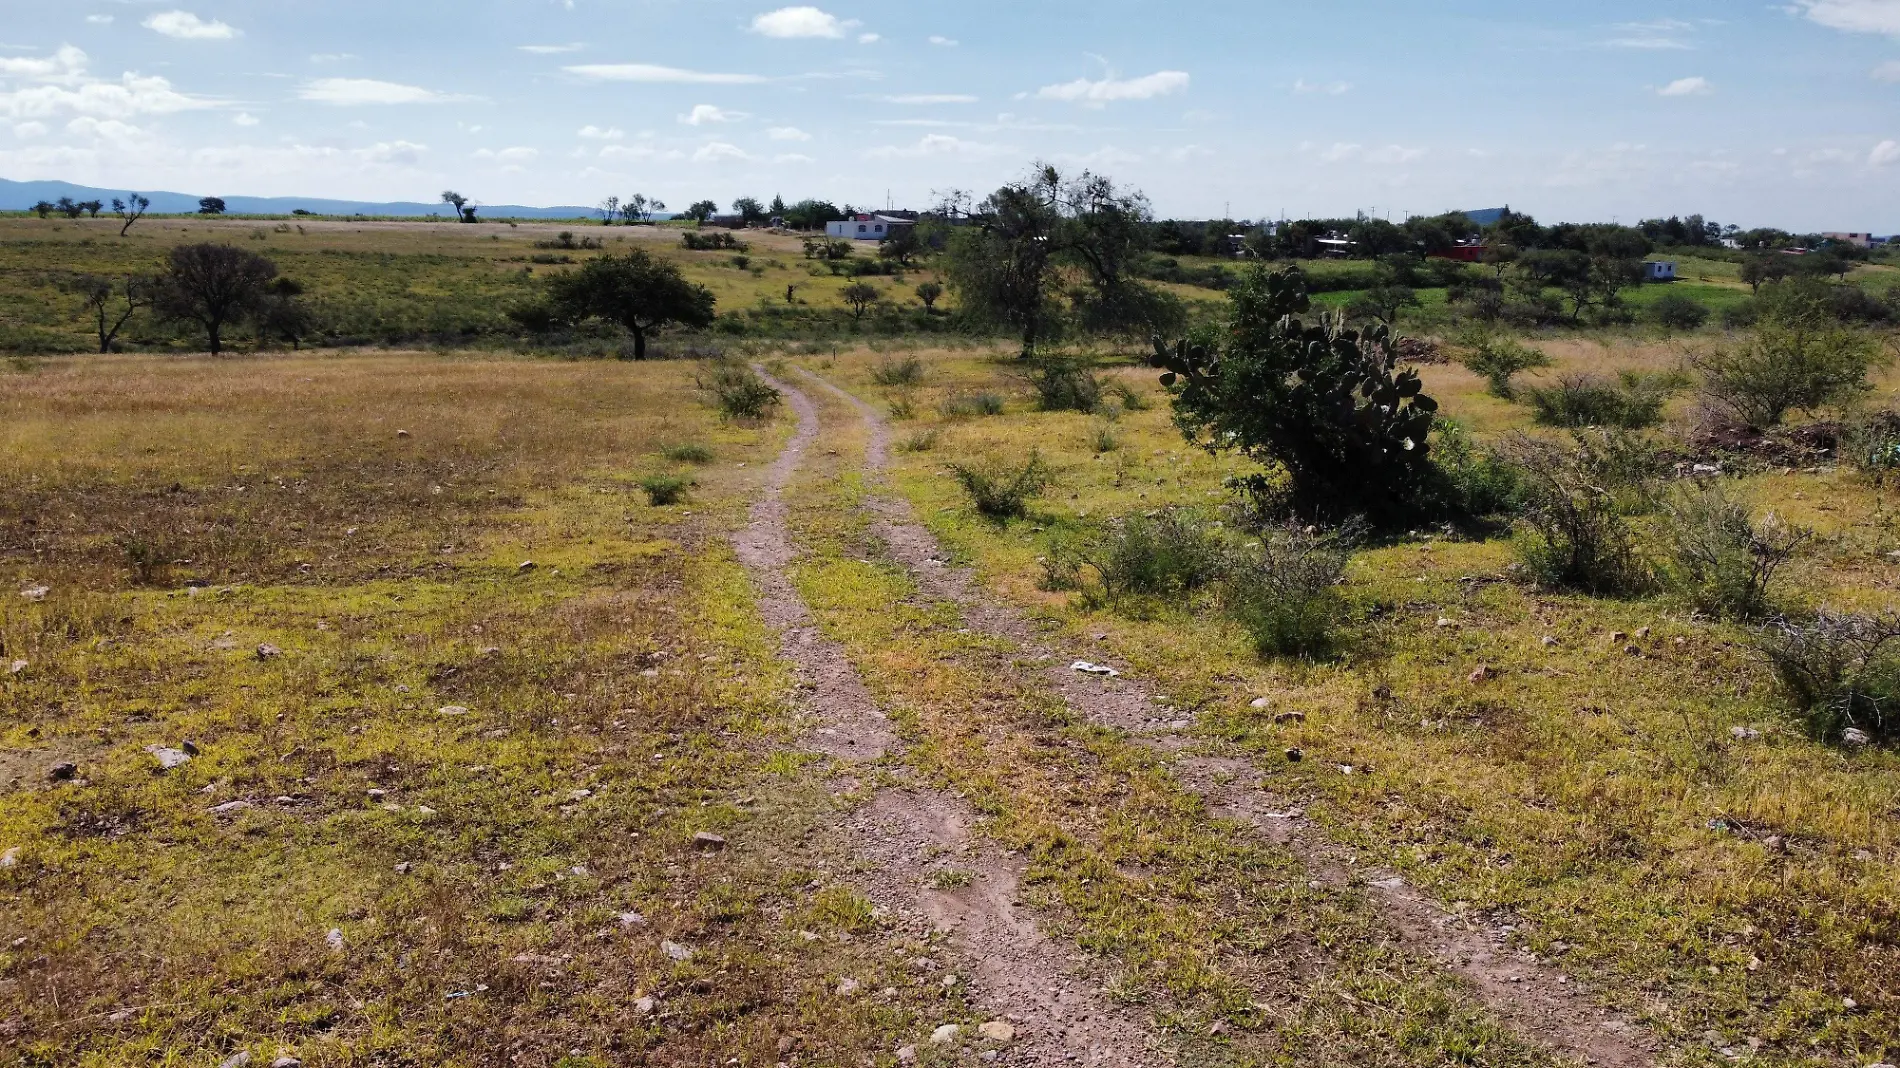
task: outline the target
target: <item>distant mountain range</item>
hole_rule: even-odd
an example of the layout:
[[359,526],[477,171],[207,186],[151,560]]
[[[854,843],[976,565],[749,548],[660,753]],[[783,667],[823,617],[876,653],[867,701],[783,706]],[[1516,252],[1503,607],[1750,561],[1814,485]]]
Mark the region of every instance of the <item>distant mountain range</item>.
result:
[[[353,215],[454,218],[454,211],[449,205],[400,202],[383,203],[315,198],[224,196],[229,214],[288,215],[299,209],[318,215]],[[29,211],[40,201],[56,202],[63,196],[79,201],[100,200],[109,204],[114,197],[125,199],[128,190],[94,188],[56,181],[17,182],[0,178],[0,211]],[[571,219],[595,216],[595,209],[577,206],[534,207],[514,205],[481,205],[480,214],[484,218]],[[197,213],[201,195],[149,190],[137,190],[152,201],[150,211],[157,214]]]

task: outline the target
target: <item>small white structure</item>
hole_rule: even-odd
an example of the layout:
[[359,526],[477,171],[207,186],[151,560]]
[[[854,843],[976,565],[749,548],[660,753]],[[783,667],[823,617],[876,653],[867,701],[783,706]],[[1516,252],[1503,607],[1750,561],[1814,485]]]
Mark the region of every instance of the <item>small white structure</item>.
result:
[[884,241],[900,230],[913,228],[916,221],[899,217],[871,214],[857,214],[846,220],[829,222],[826,226],[826,233],[829,238],[865,241]]
[[1672,261],[1646,261],[1644,265],[1644,278],[1646,282],[1672,282],[1676,280],[1676,263]]

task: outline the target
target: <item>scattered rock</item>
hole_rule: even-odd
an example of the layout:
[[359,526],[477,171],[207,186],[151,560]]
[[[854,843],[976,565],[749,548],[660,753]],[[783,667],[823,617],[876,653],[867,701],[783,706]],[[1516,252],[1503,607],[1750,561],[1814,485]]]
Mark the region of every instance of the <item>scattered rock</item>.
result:
[[1474,683],[1484,682],[1496,677],[1497,672],[1486,665],[1481,665],[1468,675],[1468,681]]
[[951,1043],[956,1041],[962,1029],[956,1024],[945,1024],[935,1028],[930,1037],[930,1042],[935,1045],[942,1045]]
[[469,714],[470,710],[466,707],[457,705],[446,705],[437,709],[438,714],[448,716],[460,716]]
[[1302,750],[1298,748],[1288,748],[1285,753],[1286,759],[1290,762],[1298,763],[1304,759],[1304,755]]
[[1841,739],[1844,744],[1855,747],[1863,747],[1871,744],[1873,738],[1858,728],[1849,727],[1843,731]]
[[1645,626],[1640,628],[1635,632],[1635,636],[1639,639],[1646,639],[1650,637],[1652,633],[1652,628]]
[[[905,1045],[895,1050],[895,1056],[900,1063],[909,1064],[915,1062],[918,1052],[915,1045]],[[1881,1066],[1874,1066],[1874,1068],[1881,1068]]]
[[181,749],[153,745],[146,747],[145,751],[151,754],[157,762],[161,770],[169,771],[189,763],[193,758]]
[[11,662],[8,673],[11,675],[18,675],[25,671],[30,665],[27,660],[19,659]]
[[1457,622],[1447,617],[1440,616],[1436,621],[1436,626],[1441,629],[1453,628],[1457,626]]
[[252,1055],[247,1051],[241,1051],[227,1058],[220,1064],[220,1068],[244,1068],[252,1061]]
[[403,429],[399,429],[395,432],[398,439],[405,439],[411,437],[411,435],[409,431]]
[[617,919],[622,929],[628,929],[645,924],[645,918],[640,912],[629,911],[617,914]]
[[0,869],[7,869],[17,866],[22,851],[21,847],[13,846],[0,853]]
[[1283,711],[1273,716],[1273,721],[1277,724],[1283,724],[1301,722],[1305,722],[1307,718],[1306,713],[1299,711]]
[[695,951],[686,946],[670,941],[663,941],[660,946],[664,954],[671,959],[677,962],[685,962],[691,959]]
[[213,807],[207,811],[214,815],[228,815],[254,807],[249,800],[238,799],[226,802]]
[[1755,741],[1760,739],[1761,735],[1760,730],[1744,726],[1736,726],[1731,728],[1729,732],[1734,739],[1741,741]]
[[332,928],[325,936],[326,943],[332,951],[342,951],[345,947],[345,940],[343,934],[339,928]]
[[1078,673],[1109,678],[1119,677],[1122,673],[1111,667],[1086,661],[1076,661],[1072,666],[1072,670]]
[[302,1068],[302,1062],[299,1058],[286,1054],[275,1058],[271,1063],[270,1068]]
[[1560,645],[1559,640],[1554,636],[1546,635],[1541,638],[1541,644],[1547,648],[1552,648]]
[[42,602],[50,592],[50,587],[44,586],[27,587],[20,591],[20,596],[30,602]]
[[193,741],[186,739],[181,744],[180,748],[188,755],[194,757],[200,755],[200,749]]
[[1620,644],[1626,642],[1628,638],[1627,633],[1620,631],[1615,631],[1610,634],[1609,640],[1612,645]]
[[387,791],[380,788],[369,788],[366,792],[366,796],[371,800],[381,800],[387,796]]
[[413,869],[413,863],[405,861],[396,864],[393,869],[396,874],[403,875],[409,874]]
[[518,573],[525,573],[530,572],[536,569],[537,565],[533,560],[523,560],[517,567]]
[[1641,656],[1641,650],[1638,646],[1631,644],[1626,646],[1623,651],[1626,655],[1633,656]]
[[652,1014],[658,1006],[656,1000],[650,996],[643,996],[634,1001],[634,1010],[637,1015],[644,1016]]
[[58,762],[49,767],[47,773],[49,780],[56,781],[69,781],[76,777],[78,769],[76,764],[71,762]]
[[259,660],[268,660],[276,658],[282,655],[282,650],[273,644],[265,643],[259,645],[254,653]]
[[1015,1039],[1015,1028],[1009,1023],[1002,1020],[994,1020],[982,1024],[978,1029],[978,1033],[981,1038],[994,1042],[1005,1043]]
[[841,997],[854,997],[860,992],[861,984],[855,978],[843,978],[836,987],[836,994]]
[[705,852],[716,852],[724,849],[727,843],[723,837],[709,832],[702,831],[694,834],[692,842],[695,848]]
[[1251,701],[1249,707],[1256,710],[1264,710],[1270,706],[1270,699],[1264,697],[1258,697]]

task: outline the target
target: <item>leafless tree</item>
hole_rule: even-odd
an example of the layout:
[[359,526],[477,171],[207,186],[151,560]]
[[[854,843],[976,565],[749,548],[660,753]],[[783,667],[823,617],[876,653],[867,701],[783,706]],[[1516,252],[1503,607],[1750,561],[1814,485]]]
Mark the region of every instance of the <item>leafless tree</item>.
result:
[[94,318],[101,354],[110,353],[118,335],[139,309],[152,306],[155,287],[154,280],[147,276],[128,274],[119,279],[96,275],[83,275],[73,287],[82,295],[84,312]]

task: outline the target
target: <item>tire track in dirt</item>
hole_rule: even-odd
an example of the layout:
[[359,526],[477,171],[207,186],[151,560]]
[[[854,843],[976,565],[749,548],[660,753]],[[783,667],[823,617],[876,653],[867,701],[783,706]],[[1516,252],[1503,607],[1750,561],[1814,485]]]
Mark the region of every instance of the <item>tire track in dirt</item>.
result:
[[[1021,863],[972,835],[977,816],[966,803],[940,792],[912,784],[876,790],[869,802],[839,821],[840,839],[863,870],[852,878],[865,895],[918,933],[943,932],[963,958],[959,966],[970,979],[971,1000],[1010,1024],[1015,1036],[1005,1043],[977,1036],[975,1043],[1000,1064],[1030,1066],[1083,1064],[1105,1068],[1141,1068],[1170,1063],[1138,1021],[1094,995],[1098,984],[1080,970],[1063,967],[1073,954],[1046,937],[1016,901]],[[800,744],[830,758],[841,789],[855,791],[858,773],[879,770],[903,780],[905,770],[886,761],[901,754],[901,740],[839,645],[823,636],[787,572],[798,555],[789,531],[784,495],[822,428],[818,408],[804,392],[765,375],[787,398],[798,421],[794,435],[768,470],[762,495],[751,507],[748,525],[733,537],[734,549],[758,588],[761,616],[781,637],[781,655],[794,669],[807,731]]]
[[[1198,742],[1187,733],[1190,721],[1158,715],[1162,705],[1136,678],[1106,678],[1076,673],[1025,616],[984,591],[969,570],[950,567],[949,558],[900,495],[887,491],[868,500],[873,530],[928,596],[956,605],[970,628],[1015,643],[1026,658],[1049,664],[1043,681],[1089,721],[1119,730],[1170,757],[1178,782],[1204,799],[1215,814],[1252,826],[1266,839],[1293,852],[1316,879],[1337,889],[1361,885],[1389,924],[1400,945],[1428,955],[1469,982],[1489,1010],[1522,1037],[1562,1055],[1607,1068],[1650,1068],[1657,1060],[1655,1038],[1631,1018],[1603,1007],[1563,972],[1510,946],[1509,932],[1449,913],[1393,871],[1355,867],[1344,849],[1306,825],[1294,799],[1273,797],[1263,789],[1261,770],[1250,761],[1187,755]],[[889,463],[889,431],[880,413],[855,395],[810,371],[806,373],[857,411],[867,427],[866,466],[872,480],[882,480]]]

